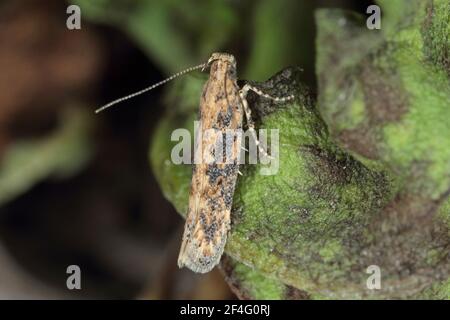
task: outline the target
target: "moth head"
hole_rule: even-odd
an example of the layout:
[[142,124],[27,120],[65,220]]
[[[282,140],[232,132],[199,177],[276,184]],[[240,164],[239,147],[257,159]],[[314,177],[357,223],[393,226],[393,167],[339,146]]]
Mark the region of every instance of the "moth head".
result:
[[217,60],[220,60],[230,64],[232,67],[236,68],[236,61],[233,55],[226,53],[217,52],[212,54],[207,63],[205,66],[205,68],[211,66],[212,63]]

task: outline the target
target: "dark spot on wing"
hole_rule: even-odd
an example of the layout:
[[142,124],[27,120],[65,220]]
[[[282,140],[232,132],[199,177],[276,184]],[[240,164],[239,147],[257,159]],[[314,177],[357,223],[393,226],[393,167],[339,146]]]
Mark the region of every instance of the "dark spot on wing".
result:
[[217,116],[217,124],[220,128],[224,128],[229,127],[230,124],[232,119],[233,113],[232,107],[229,105],[226,112],[219,112]]
[[223,91],[221,91],[215,96],[214,101],[216,103],[221,100],[225,99],[225,92]]
[[222,205],[222,202],[220,198],[218,197],[211,197],[207,199],[208,207],[211,211],[215,211],[221,209]]
[[214,186],[217,182],[217,178],[222,177],[227,178],[237,173],[237,165],[235,164],[223,164],[221,169],[218,164],[214,164],[209,164],[207,168],[206,173],[209,179],[209,183],[213,184]]
[[203,231],[204,231],[205,236],[205,240],[209,243],[213,241],[217,235],[218,227],[218,225],[214,218],[212,222],[212,223],[204,227]]
[[222,189],[222,195],[225,205],[225,207],[230,210],[233,202],[234,189],[235,185],[233,184],[232,186],[228,186]]

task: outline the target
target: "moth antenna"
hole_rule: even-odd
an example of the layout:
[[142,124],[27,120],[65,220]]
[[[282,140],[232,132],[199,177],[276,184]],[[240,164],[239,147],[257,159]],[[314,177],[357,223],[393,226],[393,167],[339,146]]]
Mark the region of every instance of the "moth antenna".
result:
[[166,83],[180,76],[198,69],[203,69],[207,66],[207,62],[202,64],[188,68],[173,75],[159,82],[152,85],[141,90],[128,95],[117,99],[106,104],[96,110],[95,109],[95,113],[99,113],[108,108],[119,103],[137,96],[142,94],[153,89]]

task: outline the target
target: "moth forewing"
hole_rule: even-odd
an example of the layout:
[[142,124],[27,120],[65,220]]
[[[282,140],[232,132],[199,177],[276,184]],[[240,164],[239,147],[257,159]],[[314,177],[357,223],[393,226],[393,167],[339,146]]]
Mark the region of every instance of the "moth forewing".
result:
[[[194,164],[187,216],[178,262],[180,268],[185,266],[195,272],[206,273],[218,264],[223,253],[230,225],[230,217],[234,192],[239,168],[239,158],[241,146],[241,137],[243,118],[243,112],[236,75],[236,65],[234,57],[228,54],[215,54],[210,58],[210,76],[204,87],[200,102],[201,139],[194,153],[203,152],[202,162]],[[222,152],[221,157],[217,157],[217,152]],[[223,144],[224,148],[216,147]]]

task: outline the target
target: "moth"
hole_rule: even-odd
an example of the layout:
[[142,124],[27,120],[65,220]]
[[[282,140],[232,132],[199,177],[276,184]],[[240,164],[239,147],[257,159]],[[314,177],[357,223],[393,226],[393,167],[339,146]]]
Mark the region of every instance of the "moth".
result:
[[[222,53],[214,53],[208,61],[210,72],[209,78],[204,86],[200,101],[199,111],[201,128],[202,137],[195,149],[194,157],[201,153],[202,163],[194,164],[189,199],[189,204],[178,262],[180,268],[185,266],[195,272],[204,273],[209,271],[218,264],[223,253],[231,221],[230,217],[233,197],[239,169],[239,158],[241,147],[241,135],[235,134],[231,143],[226,137],[226,131],[238,132],[242,129],[243,119],[243,107],[237,82],[235,58],[231,55]],[[215,161],[217,148],[216,144],[218,138],[222,138],[221,143],[225,144],[230,152],[223,152],[221,164]]]
[[[242,134],[243,120],[245,116],[248,127],[260,153],[267,154],[260,145],[255,133],[251,112],[246,99],[247,95],[250,90],[266,98],[279,102],[283,102],[293,99],[292,95],[285,97],[273,97],[246,83],[241,89],[237,83],[237,72],[236,61],[233,55],[225,53],[213,53],[206,63],[182,71],[156,84],[122,98],[116,100],[96,110],[97,113],[118,103],[150,90],[188,72],[199,69],[205,70],[209,67],[209,79],[205,84],[201,95],[199,113],[202,136],[194,151],[194,156],[203,159],[198,163],[194,163],[192,176],[188,210],[178,260],[179,268],[186,267],[197,273],[205,273],[210,271],[219,263],[224,250],[231,223],[231,212],[235,188],[239,173],[239,167],[242,144]],[[217,146],[219,137],[225,146],[221,161],[217,161]]]

